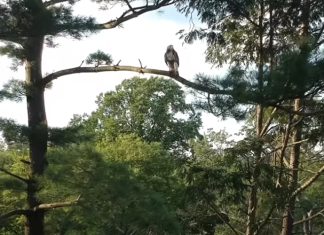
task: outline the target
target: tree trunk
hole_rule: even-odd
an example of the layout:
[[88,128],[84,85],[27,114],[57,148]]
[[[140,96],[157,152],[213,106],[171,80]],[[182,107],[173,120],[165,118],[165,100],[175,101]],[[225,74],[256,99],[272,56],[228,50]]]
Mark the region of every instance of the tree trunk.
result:
[[[41,67],[43,43],[44,37],[33,37],[26,40],[24,47],[26,54],[25,68],[26,80],[26,88],[27,104],[28,120],[29,136],[28,134],[29,144],[30,168],[29,182],[27,188],[27,203],[30,210],[41,203],[37,197],[38,187],[37,177],[42,176],[47,164],[46,157],[48,132],[47,123],[44,100],[44,88],[41,84],[42,74]],[[25,235],[44,235],[44,211],[40,210],[31,210],[26,216],[25,231]]]
[[[288,188],[292,194],[297,187],[298,181],[298,172],[300,155],[300,151],[301,143],[295,144],[292,148],[290,155],[290,161],[289,165],[290,171],[289,179]],[[293,234],[293,229],[295,204],[296,196],[291,196],[285,206],[282,222],[282,228],[281,235],[289,235]],[[294,123],[297,123],[292,138],[292,142],[299,142],[301,139],[302,125],[302,121],[300,120],[300,116],[296,115],[294,118]],[[296,99],[294,102],[294,111],[300,111],[301,107],[302,107],[302,103],[301,99]]]
[[[292,193],[296,190],[298,182],[298,176],[300,156],[300,152],[301,144],[295,144],[292,148],[290,155],[290,163],[289,165],[290,171],[288,187],[289,191]],[[309,32],[310,4],[310,0],[303,0],[301,6],[301,23],[302,21],[301,30],[301,36],[302,42],[300,46],[301,54],[307,53],[308,42]],[[295,208],[296,196],[291,196],[285,206],[283,215],[282,224],[282,228],[281,235],[293,235],[294,212]],[[301,140],[302,128],[302,121],[300,116],[295,115],[294,119],[294,123],[298,123],[295,128],[292,138],[292,142],[298,142]],[[294,104],[294,111],[300,111],[302,108],[302,99],[295,99]]]
[[[258,202],[257,194],[259,186],[258,184],[258,180],[260,173],[260,162],[261,158],[262,146],[259,146],[259,149],[256,151],[255,156],[253,170],[251,178],[251,190],[249,195],[248,202],[247,221],[245,235],[251,235],[255,234],[257,228],[256,223],[256,213]],[[264,63],[264,48],[263,41],[264,31],[263,27],[264,7],[264,2],[260,1],[259,29],[258,32],[259,45],[258,57],[259,55],[258,70],[258,83],[259,91],[262,92],[263,86],[263,79],[264,73],[263,69]],[[261,136],[262,129],[263,123],[263,109],[262,105],[256,105],[256,117],[255,121],[256,131],[256,135],[259,139]]]

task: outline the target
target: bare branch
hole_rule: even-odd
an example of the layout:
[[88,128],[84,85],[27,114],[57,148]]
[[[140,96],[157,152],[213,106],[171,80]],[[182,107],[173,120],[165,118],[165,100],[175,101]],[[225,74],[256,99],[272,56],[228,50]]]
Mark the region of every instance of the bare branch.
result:
[[124,1],[127,5],[129,7],[129,11],[130,9],[134,14],[135,12],[134,8],[133,8],[128,0],[124,0]]
[[140,59],[138,59],[140,64],[140,67],[143,68],[144,68]]
[[289,136],[292,122],[292,118],[293,117],[289,116],[289,121],[286,127],[286,128],[283,140],[283,146],[281,147],[280,156],[280,170],[278,178],[276,183],[276,187],[281,187],[281,180],[283,172],[283,166],[285,151],[288,145]]
[[[138,7],[134,7],[128,6],[130,8],[122,14],[117,19],[109,21],[105,23],[101,24],[98,25],[98,29],[109,29],[114,28],[120,25],[124,22],[137,17],[147,12],[151,11],[156,10],[162,7],[174,4],[177,0],[161,0],[163,1],[158,1],[154,4],[150,5],[146,5]],[[126,4],[127,3],[129,1],[125,0]]]
[[51,209],[64,207],[71,206],[77,203],[79,200],[81,196],[80,194],[75,200],[71,201],[61,202],[53,203],[41,204],[31,209],[32,211],[43,210],[47,210]]
[[300,193],[306,189],[314,182],[319,178],[324,170],[324,164],[316,173],[303,184],[298,188],[294,191],[291,197],[295,197],[296,195]]
[[47,1],[43,3],[45,7],[51,6],[55,4],[66,2],[69,2],[69,0],[50,0],[48,1]]
[[264,136],[268,129],[268,128],[270,125],[277,110],[276,106],[275,109],[274,107],[270,115],[270,116],[264,126],[260,134],[260,136]]
[[324,208],[322,209],[318,212],[309,217],[308,217],[305,219],[300,220],[293,223],[295,224],[292,225],[297,225],[301,223],[303,223],[307,221],[311,220],[320,215],[324,215],[322,213],[324,212]]
[[58,71],[48,75],[43,78],[41,85],[45,86],[48,83],[60,77],[73,74],[82,73],[93,73],[113,71],[128,71],[142,73],[147,73],[165,76],[168,76],[185,85],[196,90],[202,91],[207,93],[221,95],[231,95],[233,91],[229,90],[220,90],[192,82],[182,77],[172,73],[169,71],[155,69],[135,67],[133,66],[112,66],[108,66],[92,67],[76,67]]
[[26,179],[10,172],[5,169],[1,168],[0,167],[0,171],[1,171],[7,174],[8,175],[9,175],[19,180],[25,182],[23,183],[27,183],[30,182]]

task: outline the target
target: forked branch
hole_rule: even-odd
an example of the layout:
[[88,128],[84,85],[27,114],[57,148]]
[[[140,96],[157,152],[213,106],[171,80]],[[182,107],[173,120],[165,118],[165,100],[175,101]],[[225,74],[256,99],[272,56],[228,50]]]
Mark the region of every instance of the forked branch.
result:
[[121,25],[124,22],[137,17],[147,12],[156,10],[162,7],[166,6],[171,5],[177,2],[177,0],[170,0],[154,1],[154,3],[150,5],[148,2],[145,5],[137,7],[132,7],[129,2],[126,0],[125,1],[128,7],[128,10],[124,11],[117,19],[108,21],[108,22],[101,24],[98,25],[98,29],[109,29],[114,28]]

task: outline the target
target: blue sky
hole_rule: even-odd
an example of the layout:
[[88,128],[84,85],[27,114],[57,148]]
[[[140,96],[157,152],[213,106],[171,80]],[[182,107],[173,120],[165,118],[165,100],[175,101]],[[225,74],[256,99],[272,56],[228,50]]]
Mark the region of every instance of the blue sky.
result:
[[[167,69],[163,57],[166,47],[172,43],[180,56],[180,75],[192,81],[195,74],[203,72],[209,74],[222,74],[223,70],[212,69],[211,65],[205,63],[204,52],[206,46],[203,41],[197,42],[192,45],[184,44],[176,33],[181,29],[188,29],[190,25],[189,19],[177,12],[174,7],[170,6],[158,11],[148,13],[123,24],[123,27],[105,31],[88,37],[80,41],[69,38],[63,38],[55,40],[60,44],[57,48],[44,48],[43,74],[50,73],[58,70],[77,66],[91,53],[99,49],[112,55],[115,62],[121,60],[120,65],[126,65],[139,66],[138,58],[142,61],[143,65],[150,68]],[[112,90],[123,80],[140,74],[128,72],[108,72],[97,74],[79,74],[62,77],[55,81],[52,88],[46,91],[45,99],[48,122],[49,126],[56,126],[61,127],[66,125],[74,114],[90,113],[96,108],[95,101],[98,94]],[[1,116],[14,119],[21,123],[27,124],[26,102],[16,103],[5,101],[0,104]],[[204,114],[204,129],[212,128],[217,129],[227,129],[231,132],[237,131],[239,125],[233,120],[222,122],[211,115]],[[24,79],[23,68],[19,68],[18,72],[13,72],[8,69],[11,62],[2,57],[0,61],[0,69],[2,73],[0,85],[11,78]],[[97,5],[91,4],[86,5],[76,4],[77,13],[90,15],[95,13],[99,20],[106,21],[107,12],[97,11]],[[113,9],[108,16],[120,15],[120,9]],[[145,77],[152,76],[146,73]]]

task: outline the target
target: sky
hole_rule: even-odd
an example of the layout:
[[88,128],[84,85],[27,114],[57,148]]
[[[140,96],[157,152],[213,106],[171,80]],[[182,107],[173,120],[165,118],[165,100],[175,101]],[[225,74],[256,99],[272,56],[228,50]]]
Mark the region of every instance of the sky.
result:
[[[167,46],[172,44],[178,53],[180,60],[179,74],[189,80],[193,80],[195,74],[202,73],[217,75],[224,74],[225,69],[217,69],[206,63],[204,53],[206,46],[204,42],[198,41],[190,45],[184,43],[176,33],[182,29],[189,29],[192,25],[193,21],[178,12],[174,7],[170,6],[157,11],[148,13],[124,23],[122,27],[103,31],[80,40],[69,38],[59,38],[54,41],[59,45],[55,48],[44,48],[43,57],[43,74],[54,72],[59,70],[77,66],[91,53],[100,50],[110,54],[116,64],[121,59],[120,65],[140,66],[139,59],[145,67],[167,70],[163,57]],[[120,84],[125,79],[137,76],[146,77],[155,76],[149,74],[141,75],[131,72],[104,72],[106,73],[78,74],[61,77],[53,82],[52,88],[46,90],[45,99],[48,124],[52,127],[61,127],[66,126],[74,114],[90,113],[96,109],[95,99],[100,93],[114,90],[116,85]],[[0,117],[11,118],[22,124],[27,124],[26,100],[20,103],[5,101],[0,103]],[[98,22],[104,22],[117,16],[121,13],[120,8],[113,8],[109,13],[97,10],[97,5],[86,1],[81,1],[75,5],[75,13],[82,15],[96,15]],[[233,134],[239,130],[240,124],[233,120],[222,121],[212,115],[204,113],[203,118],[204,132],[208,129],[220,130],[224,129]],[[1,73],[0,86],[12,78],[24,80],[24,67],[19,68],[16,73],[9,69],[11,63],[6,57],[0,57],[0,69]],[[199,26],[198,21],[194,23]]]

